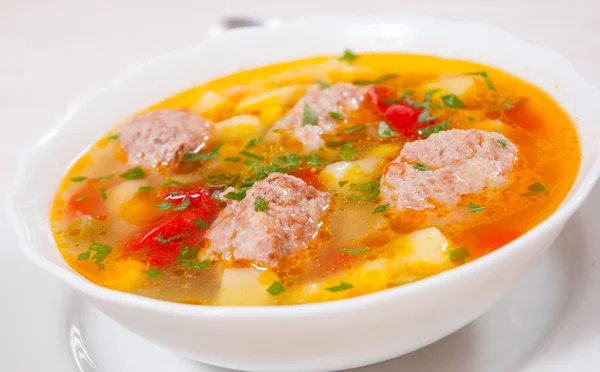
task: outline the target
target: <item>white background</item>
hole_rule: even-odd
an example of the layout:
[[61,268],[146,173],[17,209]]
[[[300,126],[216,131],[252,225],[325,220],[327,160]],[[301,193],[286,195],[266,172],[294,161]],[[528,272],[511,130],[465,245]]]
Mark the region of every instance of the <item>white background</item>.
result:
[[[210,28],[227,15],[240,15],[282,19],[317,13],[377,13],[402,12],[427,14],[450,19],[483,22],[504,28],[531,42],[551,47],[569,58],[584,77],[600,86],[600,0],[514,0],[492,1],[458,0],[340,0],[336,1],[316,0],[278,1],[260,0],[179,0],[175,1],[69,0],[0,0],[0,198],[4,193],[13,173],[17,152],[24,144],[44,131],[53,119],[64,111],[69,102],[138,61],[155,54],[186,46],[207,36]],[[10,344],[0,344],[0,360],[9,357],[18,358],[19,371],[51,371],[66,351],[58,349],[56,334],[67,336],[60,323],[62,309],[50,305],[58,300],[42,293],[56,291],[61,285],[58,281],[28,264],[22,264],[24,259],[10,240],[1,240],[0,270],[15,280],[0,282],[0,318],[14,318],[27,319],[27,326],[14,322],[0,329],[0,333],[13,335]],[[22,279],[33,277],[37,285],[34,297],[31,288],[20,284]],[[7,227],[3,213],[0,217],[0,237]],[[37,353],[36,349],[54,349],[56,353]],[[5,298],[19,298],[19,307]],[[30,350],[30,354],[16,353],[25,349]],[[27,305],[23,315],[23,302]]]

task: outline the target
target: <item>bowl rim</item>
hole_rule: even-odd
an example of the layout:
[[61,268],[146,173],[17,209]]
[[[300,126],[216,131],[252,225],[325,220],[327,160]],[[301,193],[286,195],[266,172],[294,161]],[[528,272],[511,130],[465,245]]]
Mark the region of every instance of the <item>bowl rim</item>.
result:
[[[368,306],[379,301],[398,296],[408,296],[427,289],[447,285],[448,278],[456,280],[484,270],[497,260],[512,255],[524,246],[535,241],[569,218],[584,201],[600,175],[600,156],[596,156],[577,189],[571,187],[569,200],[560,205],[554,213],[521,236],[499,249],[468,263],[406,285],[366,294],[346,299],[315,303],[275,306],[203,306],[165,301],[111,289],[95,284],[69,267],[61,267],[39,254],[29,238],[28,223],[20,220],[16,201],[20,187],[26,179],[28,170],[37,151],[43,144],[53,139],[86,102],[93,100],[97,95],[133,75],[143,67],[161,63],[165,59],[184,54],[191,50],[200,49],[208,42],[209,38],[184,48],[156,55],[135,64],[109,81],[84,94],[68,105],[65,114],[57,118],[46,133],[23,148],[17,162],[17,175],[7,191],[4,205],[10,222],[17,233],[19,246],[27,258],[38,266],[61,279],[85,295],[130,307],[139,307],[156,312],[189,316],[213,316],[271,318],[291,318],[316,312],[330,314]],[[264,27],[227,30],[225,34],[241,34],[255,35],[298,27],[305,23],[313,23],[337,21],[350,22],[357,19],[374,22],[427,23],[435,22],[450,26],[470,27],[481,32],[493,32],[502,37],[508,42],[531,50],[552,60],[560,62],[561,66],[570,70],[569,74],[578,79],[576,83],[600,99],[600,91],[581,76],[567,59],[551,49],[529,43],[502,29],[479,22],[451,21],[435,17],[416,14],[358,15],[312,15],[278,23],[273,23]],[[581,164],[578,177],[582,175]]]

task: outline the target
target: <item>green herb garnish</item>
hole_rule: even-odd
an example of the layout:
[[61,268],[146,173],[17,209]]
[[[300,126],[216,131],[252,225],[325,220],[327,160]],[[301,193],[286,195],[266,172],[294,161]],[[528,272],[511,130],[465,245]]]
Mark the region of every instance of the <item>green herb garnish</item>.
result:
[[417,163],[413,165],[413,169],[414,168],[420,171],[426,171],[431,170],[428,167],[420,163]]
[[496,141],[500,146],[505,147],[507,146],[508,142],[503,138],[499,138],[501,139],[497,139]]
[[391,98],[389,99],[385,99],[381,101],[381,103],[387,105],[392,104],[399,103],[404,99],[402,98]]
[[151,269],[143,271],[144,273],[153,278],[160,277],[164,276],[165,275],[158,271],[153,269]]
[[521,196],[529,197],[533,197],[538,196],[549,191],[548,190],[541,182],[537,182],[527,187],[529,191]]
[[82,253],[77,256],[77,260],[88,260],[90,256],[91,253],[92,252],[88,250],[88,251]]
[[154,190],[154,187],[150,186],[140,186],[138,189],[138,191],[142,192],[145,191],[150,191]]
[[327,161],[323,159],[317,154],[313,154],[305,156],[305,158],[309,166],[315,167],[324,166],[328,164],[328,161]]
[[398,136],[398,135],[386,122],[382,121],[379,122],[378,131],[379,137],[383,139],[390,138]]
[[383,213],[388,210],[389,206],[389,204],[382,204],[377,206],[372,213],[372,214]]
[[353,288],[353,285],[349,283],[341,281],[339,285],[326,288],[324,288],[328,291],[333,292],[337,292],[350,289]]
[[170,202],[169,201],[165,201],[157,205],[157,208],[160,210],[165,211],[170,209],[173,208],[174,205]]
[[207,229],[209,226],[210,225],[203,220],[201,219],[194,219],[193,221],[196,226],[203,229]]
[[495,91],[497,91],[497,87],[495,85],[489,77],[487,73],[482,71],[480,72],[475,72],[469,73],[466,75],[478,76],[482,77],[485,82],[490,90]]
[[195,270],[204,269],[210,267],[210,262],[209,260],[206,260],[202,261],[190,261],[183,263],[181,267],[184,268]]
[[110,246],[103,244],[94,242],[89,246],[89,250],[95,252],[94,256],[92,257],[92,261],[96,262],[94,263],[99,263],[103,261],[111,252],[113,248]]
[[485,210],[485,207],[478,205],[472,202],[471,201],[468,205],[469,213],[476,213]]
[[117,133],[112,135],[111,135],[107,137],[108,140],[113,141],[118,139],[119,138],[119,134]]
[[358,156],[358,152],[351,143],[345,142],[341,147],[339,151],[339,155],[343,160],[348,161],[355,160]]
[[361,249],[341,249],[340,252],[353,255],[357,255],[365,253],[371,250],[368,248],[363,248]]
[[115,174],[111,174],[113,173],[109,174],[108,174],[96,177],[97,180],[107,180],[112,178],[115,177]]
[[225,194],[224,197],[229,199],[232,200],[238,201],[238,202],[244,199],[246,195],[247,189],[248,188],[243,188],[236,192],[231,191]]
[[185,242],[181,244],[181,249],[180,253],[177,258],[178,261],[182,261],[196,258],[198,253],[198,248],[196,247],[192,247],[188,248]]
[[239,157],[227,157],[223,160],[229,162],[237,162],[241,161],[241,158]]
[[267,201],[263,198],[261,196],[257,196],[254,202],[254,205],[256,210],[261,212],[265,212],[267,208]]
[[89,198],[89,195],[85,194],[87,195],[84,195],[74,200],[74,202],[78,203],[84,201]]
[[259,137],[252,139],[248,141],[244,148],[247,149],[253,147],[257,145],[261,142],[261,138]]
[[311,108],[308,104],[306,104],[303,111],[302,120],[302,125],[316,125],[316,123],[318,119],[318,115],[315,110]]
[[156,240],[160,243],[164,244],[172,242],[176,240],[184,238],[188,236],[188,234],[184,233],[183,234],[179,234],[175,236],[166,239],[161,235],[163,234],[158,234],[158,237],[157,235]]
[[191,203],[191,201],[187,196],[185,197],[184,197],[179,205],[172,210],[178,212],[181,211],[182,211],[188,208]]
[[81,182],[88,179],[88,177],[84,176],[78,176],[70,178],[71,181],[74,182]]
[[418,121],[419,123],[423,123],[430,122],[438,118],[437,116],[431,116],[429,111],[429,107],[425,107],[425,109],[420,113],[418,117]]
[[358,85],[377,85],[389,80],[396,78],[399,75],[391,73],[389,73],[381,76],[373,80],[362,79],[358,79],[353,81],[353,84]]
[[322,88],[324,89],[332,87],[331,86],[331,84],[322,80],[317,79],[317,80],[313,81],[317,84]]
[[350,181],[344,180],[343,181],[339,181],[339,183],[338,183],[340,187],[340,188],[344,188],[342,187],[347,184]]
[[431,135],[447,129],[450,125],[452,122],[452,118],[449,118],[449,119],[441,123],[426,127],[418,129],[417,134],[422,138],[427,138]]
[[340,56],[340,60],[345,61],[346,61],[349,63],[353,62],[354,60],[358,58],[358,55],[348,49],[345,49],[341,57]]
[[329,114],[330,117],[336,120],[343,120],[345,119],[344,115],[343,115],[340,113],[332,111],[330,111]]
[[276,162],[283,164],[286,168],[297,168],[302,160],[302,156],[301,155],[293,154],[289,154],[287,155],[281,156],[276,159]]
[[244,151],[240,151],[240,154],[256,160],[263,161],[264,161],[264,157],[260,155],[256,154],[243,150]]
[[205,153],[188,153],[184,154],[184,160],[187,162],[195,162],[206,161],[217,158],[219,156],[219,152],[220,148],[224,145],[221,143],[215,147],[211,152]]
[[455,263],[460,263],[460,264],[464,263],[465,259],[471,256],[470,252],[468,250],[465,246],[461,246],[459,247],[448,251],[448,256],[451,261]]
[[107,198],[106,188],[105,187],[101,187],[100,190],[101,199],[104,200],[108,199]]
[[359,125],[348,128],[344,130],[345,133],[350,134],[360,131],[365,130],[369,127],[365,124],[362,125]]
[[448,94],[441,97],[441,98],[445,105],[449,107],[454,109],[465,108],[465,106],[463,102],[457,95],[453,94]]
[[472,121],[473,122],[477,120],[473,117],[471,116],[470,116],[466,119],[468,119],[468,121]]
[[120,177],[126,179],[130,180],[133,179],[138,179],[146,177],[146,173],[144,171],[141,167],[134,167],[125,172],[120,174]]
[[276,280],[267,288],[267,292],[273,296],[275,296],[279,294],[284,291],[284,287],[283,286],[280,282]]
[[189,185],[176,180],[169,180],[161,185],[160,187],[162,188],[166,188],[174,185],[179,186],[186,188],[193,188]]

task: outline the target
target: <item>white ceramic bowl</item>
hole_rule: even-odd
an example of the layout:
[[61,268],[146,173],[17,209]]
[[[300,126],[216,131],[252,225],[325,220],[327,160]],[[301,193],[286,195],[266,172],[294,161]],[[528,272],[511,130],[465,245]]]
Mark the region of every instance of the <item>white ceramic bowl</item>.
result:
[[[591,190],[600,170],[597,121],[600,116],[600,93],[577,74],[571,64],[555,52],[528,44],[499,29],[480,24],[444,21],[421,16],[388,15],[371,17],[329,16],[310,17],[268,28],[235,30],[207,40],[187,49],[152,58],[75,103],[47,134],[28,149],[18,165],[19,174],[7,198],[7,208],[24,252],[33,262],[71,285],[111,318],[143,337],[172,351],[203,362],[236,369],[259,371],[322,371],[360,366],[393,358],[431,343],[466,325],[494,305],[539,258],[555,239],[567,221]],[[93,284],[75,272],[62,260],[53,241],[48,224],[49,207],[57,186],[68,166],[85,148],[123,118],[164,98],[218,76],[246,68],[287,60],[323,54],[337,54],[347,47],[359,52],[409,52],[472,60],[498,67],[535,84],[553,96],[575,121],[581,138],[583,155],[579,176],[567,199],[552,216],[528,233],[505,247],[473,262],[413,284],[352,299],[327,303],[281,307],[212,307],[170,303],[111,290]]]

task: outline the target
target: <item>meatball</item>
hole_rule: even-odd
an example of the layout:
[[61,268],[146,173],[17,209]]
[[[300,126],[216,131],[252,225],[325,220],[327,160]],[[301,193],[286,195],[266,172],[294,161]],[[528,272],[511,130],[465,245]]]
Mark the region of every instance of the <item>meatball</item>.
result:
[[184,111],[163,109],[146,113],[132,119],[123,125],[120,132],[121,147],[128,153],[128,160],[130,164],[150,167],[161,166],[176,167],[182,160],[183,154],[200,150],[204,147],[209,137],[212,128],[212,124],[198,116]]
[[427,139],[406,143],[399,156],[388,165],[381,180],[381,190],[384,200],[397,210],[424,210],[434,208],[435,204],[451,208],[458,203],[462,195],[481,192],[487,188],[492,189],[504,187],[509,182],[509,175],[517,159],[517,147],[499,133],[472,129],[468,130],[454,129],[434,134]]
[[[323,134],[332,133],[337,129],[337,121],[329,115],[330,112],[336,112],[342,114],[349,112],[356,111],[362,102],[368,87],[357,86],[347,83],[339,83],[328,88],[322,89],[315,85],[308,89],[308,93],[300,99],[287,115],[274,124],[274,128],[279,129],[286,129],[297,139],[304,145],[304,151],[308,153],[316,150],[324,144],[322,137]],[[315,125],[303,125],[303,114],[307,105],[317,114],[317,120]]]
[[[287,257],[307,248],[309,243],[317,236],[321,220],[330,203],[330,195],[306,184],[303,180],[286,174],[272,173],[265,179],[257,182],[248,190],[244,199],[240,202],[227,199],[222,199],[229,203],[217,218],[207,233],[210,244],[207,251],[207,256],[218,255],[222,259],[231,259],[252,262],[264,267],[276,267]],[[266,209],[262,211],[254,205],[259,196],[266,202]],[[234,190],[228,188],[221,195]]]

